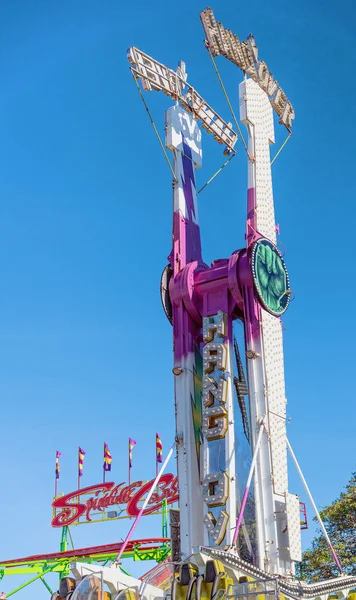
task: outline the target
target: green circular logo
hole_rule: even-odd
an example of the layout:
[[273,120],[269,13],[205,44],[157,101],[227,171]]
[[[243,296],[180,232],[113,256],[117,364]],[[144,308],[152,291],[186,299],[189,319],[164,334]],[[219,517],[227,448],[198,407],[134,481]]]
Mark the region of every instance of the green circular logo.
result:
[[261,238],[252,245],[251,262],[251,267],[255,288],[260,301],[264,308],[270,313],[275,316],[280,316],[285,312],[288,306],[290,298],[290,285],[288,273],[281,253],[273,243],[265,238]]

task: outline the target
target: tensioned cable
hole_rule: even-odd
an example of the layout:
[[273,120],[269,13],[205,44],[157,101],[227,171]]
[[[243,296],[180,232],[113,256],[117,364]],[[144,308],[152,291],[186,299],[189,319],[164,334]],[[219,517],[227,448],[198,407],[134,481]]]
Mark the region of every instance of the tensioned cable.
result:
[[141,89],[134,74],[132,69],[130,69],[137,88],[138,90],[149,118],[158,140],[170,170],[173,177],[174,181],[177,181],[176,177],[167,153],[163,144],[156,126],[150,112],[141,90]]
[[[232,115],[240,136],[246,152],[248,155],[248,148],[243,136],[241,130],[229,98],[226,89],[224,85],[215,61],[209,46],[206,46],[210,57],[218,78],[224,94],[230,109]],[[289,132],[288,136],[270,163],[272,165],[279,155],[292,135],[292,132]]]
[[292,131],[291,133],[290,131],[287,137],[274,157],[270,163],[270,165],[272,165],[279,155],[281,151],[282,151],[286,144],[288,142],[292,135]]
[[[158,132],[157,128],[151,115],[150,111],[142,93],[141,89],[133,72],[131,68],[131,72],[136,85],[151,123],[161,147],[173,177],[174,181],[178,181],[177,180],[168,156]],[[237,153],[232,153],[227,160],[217,171],[202,187],[197,193],[197,195],[207,187],[213,180],[227,165],[230,161]],[[191,160],[191,157],[186,157]]]
[[215,178],[228,164],[235,155],[236,157],[236,153],[232,153],[229,157],[225,162],[211,178],[197,191],[197,195],[199,195]]
[[248,155],[248,148],[244,138],[240,127],[235,114],[231,103],[225,87],[223,82],[211,51],[209,47],[210,46],[206,46],[213,65],[221,86],[229,107],[240,136],[242,142],[244,146],[246,152]]

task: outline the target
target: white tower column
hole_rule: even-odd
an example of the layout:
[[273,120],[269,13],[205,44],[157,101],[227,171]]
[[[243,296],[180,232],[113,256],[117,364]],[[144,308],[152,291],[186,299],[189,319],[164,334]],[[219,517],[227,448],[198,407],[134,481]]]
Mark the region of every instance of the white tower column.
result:
[[[267,434],[262,442],[255,474],[255,487],[260,567],[270,572],[287,573],[294,571],[294,561],[300,560],[301,551],[299,517],[299,500],[297,496],[288,493],[287,451],[286,442],[286,400],[285,393],[282,328],[280,319],[260,308],[260,335],[247,337],[247,350],[254,352],[254,358],[248,360],[248,370],[250,394],[252,438],[255,442],[260,419],[266,415]],[[247,239],[251,240],[259,235],[267,238],[276,246],[276,234],[269,147],[274,141],[273,112],[268,96],[252,79],[246,79],[240,86],[240,116],[243,123],[247,126],[249,155],[248,180],[249,209],[247,228]]]

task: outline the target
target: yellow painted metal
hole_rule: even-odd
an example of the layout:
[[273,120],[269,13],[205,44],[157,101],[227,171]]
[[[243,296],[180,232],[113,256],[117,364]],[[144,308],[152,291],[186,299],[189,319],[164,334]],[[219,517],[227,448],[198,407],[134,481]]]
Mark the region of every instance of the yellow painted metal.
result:
[[204,577],[200,576],[196,565],[191,563],[185,563],[181,565],[178,578],[173,584],[172,589],[174,591],[172,600],[185,600],[195,598],[198,600],[211,600],[212,597],[216,598],[225,597],[229,586],[233,584],[233,580],[227,576],[224,566],[219,560],[208,560],[205,567]]
[[[249,592],[257,593],[257,597],[256,595],[257,600],[274,600],[274,596],[270,596],[263,593],[265,590],[263,584],[263,583],[256,581],[253,577],[249,576],[243,576],[239,578],[239,583],[254,583],[254,585],[249,586]],[[280,600],[286,600],[285,596],[282,594],[280,594]],[[259,590],[261,593],[262,594],[258,594]]]
[[39,579],[42,579],[43,575],[44,575],[52,571],[52,570],[53,569],[49,568],[45,570],[42,573],[37,575],[28,581],[11,591],[6,594],[7,599],[19,591],[23,589],[35,581]]
[[180,566],[179,575],[180,584],[181,586],[185,586],[189,584],[190,579],[195,576],[198,575],[198,570],[197,566],[193,563],[185,563]]
[[117,597],[117,600],[136,600],[136,594],[134,590],[130,589],[124,589],[126,590],[122,590]]
[[[102,515],[102,517],[98,519],[92,519],[89,521],[76,521],[72,523],[71,522],[71,526],[76,526],[86,524],[99,523],[109,521],[113,521],[121,519],[129,519],[133,518],[126,514],[111,518],[105,517],[105,513],[97,513],[93,513],[93,516],[100,514]],[[162,511],[156,511],[158,512],[153,512],[148,516],[153,515],[162,515]]]
[[[0,570],[3,574],[3,576],[8,575],[42,574],[49,569],[51,572],[64,573],[68,572],[68,567],[70,563],[74,561],[83,562],[104,562],[110,560],[114,560],[116,553],[99,553],[81,558],[80,556],[76,557],[58,559],[50,561],[44,559],[40,561],[30,561],[26,563],[19,561],[10,565],[0,564]],[[138,548],[135,548],[124,553],[123,558],[134,558],[135,554],[147,555],[147,550]]]
[[[228,587],[233,583],[233,580],[228,577],[225,571],[224,565],[219,560],[210,560],[206,562],[204,579],[202,582],[201,589],[200,600],[210,600],[214,594],[214,597],[226,596]],[[213,594],[213,590],[214,584],[217,579],[219,579]],[[222,575],[218,578],[220,574]]]
[[[36,566],[19,567],[21,566],[11,568],[3,568],[0,566],[1,571],[2,569],[3,576],[12,575],[40,574],[41,575],[47,571],[44,564]],[[62,573],[67,567],[69,563],[64,563],[57,564],[50,568],[50,572]]]

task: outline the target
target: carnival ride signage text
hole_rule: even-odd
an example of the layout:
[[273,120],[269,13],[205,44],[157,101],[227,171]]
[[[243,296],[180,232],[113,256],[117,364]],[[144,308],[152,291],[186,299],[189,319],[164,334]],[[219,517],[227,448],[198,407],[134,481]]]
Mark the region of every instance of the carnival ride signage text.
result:
[[[128,517],[134,517],[138,515],[141,506],[146,496],[152,487],[154,480],[148,482],[138,481],[128,486],[123,482],[119,484],[107,482],[86,487],[57,498],[52,502],[52,508],[61,510],[53,517],[51,525],[55,527],[62,527],[75,523],[82,517],[82,522],[91,522],[91,512],[102,512],[109,507],[120,505],[126,505],[126,512]],[[161,509],[163,500],[170,504],[178,501],[178,478],[172,474],[164,474],[161,478],[157,487],[157,491],[153,494],[143,515],[148,515]],[[86,499],[82,497],[90,496]]]
[[182,61],[176,72],[170,69],[135,47],[130,47],[128,53],[128,58],[134,76],[140,78],[144,91],[162,91],[168,96],[175,100],[178,100],[184,109],[189,113],[193,114],[194,118],[202,122],[202,126],[208,133],[212,133],[215,140],[220,144],[226,144],[227,149],[227,153],[232,152],[237,139],[237,135],[232,128],[232,124],[224,121],[205,101],[198,93],[187,81],[187,75],[185,71],[185,65]]
[[[228,372],[228,350],[225,342],[226,334],[226,325],[227,315],[220,310],[216,315],[203,318],[203,338],[205,343],[203,349],[203,418],[202,433],[207,443],[208,449],[212,441],[225,438],[228,431],[228,411],[227,404]],[[207,509],[204,519],[205,526],[215,545],[220,545],[224,539],[229,519],[226,509],[226,504],[229,497],[229,481],[227,476],[223,471],[215,472],[211,468],[208,460],[207,467],[202,484],[202,493]],[[213,514],[211,509],[221,507]],[[226,454],[225,448],[220,451]]]
[[240,41],[239,38],[228,29],[225,29],[221,23],[216,21],[212,10],[208,8],[201,12],[201,18],[209,47],[213,56],[217,56],[221,54],[240,68],[245,73],[249,76],[265,91],[269,98],[272,106],[276,112],[279,118],[279,122],[284,125],[290,131],[295,115],[294,110],[285,93],[275,79],[264,61],[258,59],[258,48],[252,35],[249,35],[246,41]]

